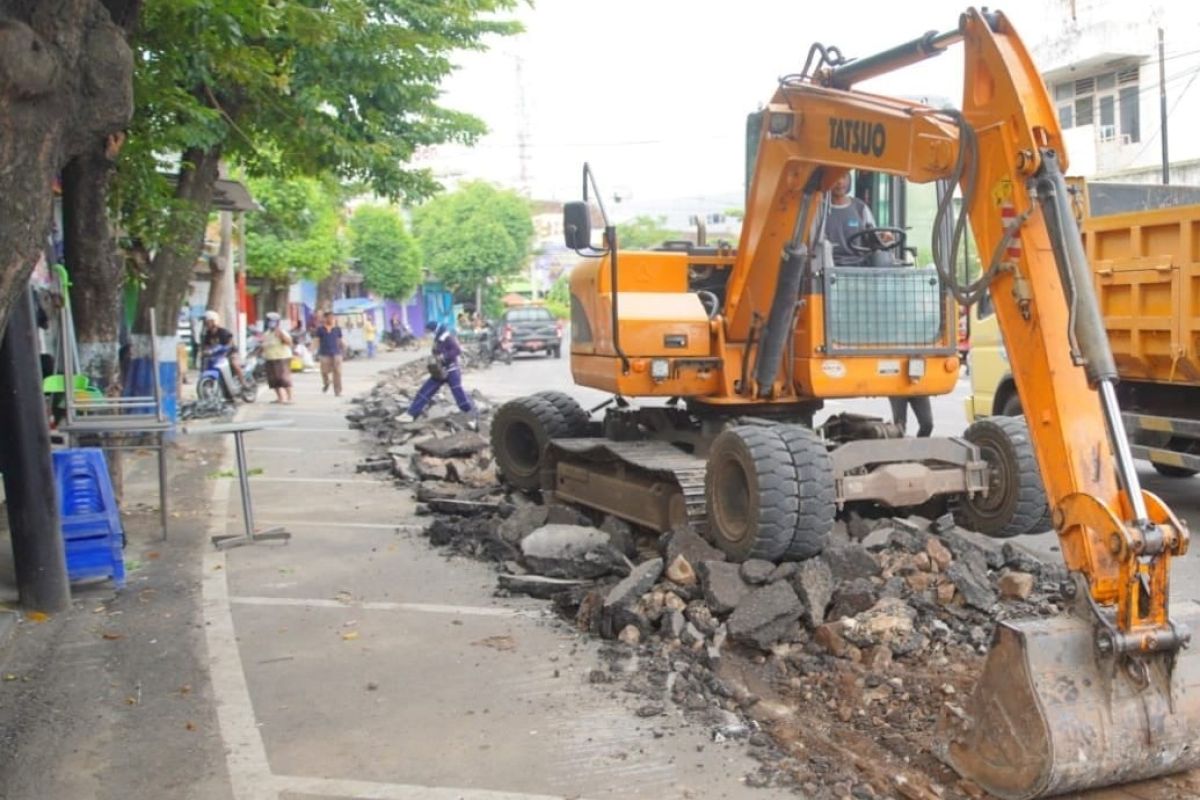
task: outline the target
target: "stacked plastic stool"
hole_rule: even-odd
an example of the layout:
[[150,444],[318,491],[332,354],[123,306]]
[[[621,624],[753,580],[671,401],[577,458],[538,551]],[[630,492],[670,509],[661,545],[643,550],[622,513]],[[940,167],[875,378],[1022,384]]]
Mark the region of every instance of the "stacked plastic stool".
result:
[[70,448],[53,451],[53,461],[59,500],[62,532],[64,539],[68,577],[72,581],[94,578],[112,578],[118,589],[125,586],[125,570],[123,558],[124,533],[103,451],[98,448]]

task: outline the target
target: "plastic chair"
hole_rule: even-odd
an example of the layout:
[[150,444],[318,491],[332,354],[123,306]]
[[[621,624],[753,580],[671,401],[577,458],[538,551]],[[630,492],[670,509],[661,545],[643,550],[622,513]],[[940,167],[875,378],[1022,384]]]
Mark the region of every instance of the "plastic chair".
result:
[[123,551],[124,532],[103,452],[100,448],[71,448],[54,451],[53,458],[55,477],[58,490],[62,532],[64,538],[68,576],[73,581],[97,577],[112,578],[118,589],[125,586]]

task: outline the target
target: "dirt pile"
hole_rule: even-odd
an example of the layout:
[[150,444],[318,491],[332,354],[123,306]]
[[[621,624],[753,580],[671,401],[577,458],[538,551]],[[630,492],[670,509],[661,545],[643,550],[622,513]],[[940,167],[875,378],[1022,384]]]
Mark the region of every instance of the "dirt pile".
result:
[[640,716],[681,712],[710,728],[714,744],[746,742],[761,765],[747,783],[799,787],[809,798],[981,798],[978,788],[962,782],[933,756],[938,718],[954,713],[973,684],[997,620],[1061,613],[1067,574],[1061,566],[1043,563],[1011,543],[1000,546],[957,528],[949,514],[934,521],[913,517],[839,523],[823,553],[800,563],[731,562],[693,531],[681,530],[660,536],[622,521],[503,489],[497,482],[486,436],[470,432],[463,416],[436,405],[430,419],[414,423],[396,422],[419,375],[387,381],[361,402],[350,418],[376,442],[376,452],[361,468],[388,472],[415,492],[431,543],[450,552],[493,561],[499,571],[497,592],[547,598],[577,629],[611,640],[604,652],[609,669],[592,672],[591,683],[616,683],[639,697]]

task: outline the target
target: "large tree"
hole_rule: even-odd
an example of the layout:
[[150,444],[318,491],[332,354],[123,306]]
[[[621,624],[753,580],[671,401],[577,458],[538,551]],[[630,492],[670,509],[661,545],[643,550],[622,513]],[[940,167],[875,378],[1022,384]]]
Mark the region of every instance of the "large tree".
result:
[[26,287],[30,274],[44,248],[51,221],[52,188],[63,167],[76,155],[118,146],[110,137],[124,129],[132,112],[131,74],[134,62],[122,28],[113,22],[110,8],[123,16],[129,8],[136,17],[136,2],[85,0],[0,0],[0,334],[5,330],[11,303]]
[[[515,6],[514,0],[163,0],[146,7],[138,42],[138,113],[122,178],[128,181],[121,198],[128,230],[146,252],[155,249],[138,312],[139,329],[145,331],[149,308],[158,309],[159,333],[170,334],[204,236],[203,214],[195,213],[210,203],[221,159],[237,160],[252,175],[321,174],[362,181],[382,196],[417,200],[438,189],[430,172],[406,166],[417,148],[451,141],[472,143],[485,129],[477,118],[438,106],[439,82],[453,70],[452,55],[455,50],[483,48],[486,35],[516,33],[518,25],[495,15]],[[162,153],[178,153],[175,179],[167,182],[159,176]]]
[[249,214],[246,224],[247,266],[249,274],[266,279],[272,284],[274,300],[270,305],[278,311],[291,281],[300,278],[321,282],[344,259],[347,252],[340,234],[342,222],[341,190],[334,181],[300,177],[291,179],[263,178],[250,181],[250,191],[264,210]]
[[489,282],[493,285],[519,271],[527,262],[534,233],[530,208],[526,200],[512,190],[503,190],[483,182],[471,182],[454,192],[436,197],[414,210],[413,223],[427,267],[455,291],[473,291],[477,308],[481,306],[484,291]]
[[392,208],[375,205],[363,205],[356,209],[349,221],[351,254],[363,275],[367,288],[383,297],[401,300],[411,295],[421,281],[421,254],[416,242],[406,228],[399,214]]

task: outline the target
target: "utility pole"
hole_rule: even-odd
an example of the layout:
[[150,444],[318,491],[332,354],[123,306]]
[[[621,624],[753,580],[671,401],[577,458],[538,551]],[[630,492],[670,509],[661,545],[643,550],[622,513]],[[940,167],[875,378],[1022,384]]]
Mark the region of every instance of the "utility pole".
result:
[[1168,115],[1165,82],[1164,33],[1160,26],[1157,31],[1158,41],[1160,120],[1162,156],[1162,185],[1169,185],[1170,181],[1169,168],[1168,126]]
[[69,608],[70,596],[47,422],[45,414],[38,343],[31,296],[27,290],[19,293],[12,305],[12,311],[0,345],[0,421],[0,467],[2,471],[20,605],[27,610],[55,613]]

